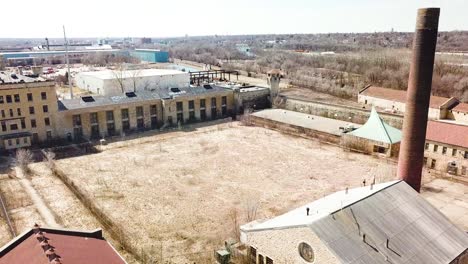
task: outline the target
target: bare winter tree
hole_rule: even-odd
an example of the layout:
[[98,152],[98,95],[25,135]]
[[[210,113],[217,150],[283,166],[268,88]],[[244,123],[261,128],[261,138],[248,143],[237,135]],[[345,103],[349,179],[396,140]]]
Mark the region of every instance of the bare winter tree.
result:
[[137,90],[137,88],[140,78],[141,72],[140,68],[139,70],[135,70],[129,71],[131,80],[132,81],[133,91],[134,92],[138,91]]
[[45,161],[47,166],[50,170],[54,171],[55,167],[55,158],[56,156],[54,152],[50,150],[46,151],[44,151],[44,161]]
[[116,84],[120,89],[122,93],[125,93],[125,82],[124,84],[125,78],[126,68],[124,64],[122,63],[116,66],[114,70],[112,70],[112,73],[114,77],[114,81]]
[[26,175],[30,173],[29,164],[32,162],[33,158],[32,154],[29,150],[25,149],[20,149],[16,151],[15,163],[17,167]]

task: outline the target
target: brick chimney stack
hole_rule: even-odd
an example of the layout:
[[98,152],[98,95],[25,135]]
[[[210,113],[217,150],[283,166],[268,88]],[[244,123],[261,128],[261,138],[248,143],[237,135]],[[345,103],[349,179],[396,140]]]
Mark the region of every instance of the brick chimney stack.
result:
[[398,177],[406,182],[419,192],[421,187],[422,171],[423,165],[424,149],[428,116],[429,102],[431,93],[432,79],[436,46],[438,31],[438,27],[440,8],[425,8],[418,10],[416,28],[413,43],[413,50],[408,87],[403,126],[403,136],[401,144],[398,165]]

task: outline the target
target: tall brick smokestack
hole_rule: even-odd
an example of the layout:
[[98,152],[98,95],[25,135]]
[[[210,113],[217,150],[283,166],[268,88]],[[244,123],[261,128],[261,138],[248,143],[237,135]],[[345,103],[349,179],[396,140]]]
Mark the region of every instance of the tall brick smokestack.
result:
[[406,182],[417,191],[420,192],[422,174],[425,140],[432,81],[434,62],[438,30],[438,25],[440,10],[439,8],[427,8],[418,10],[416,29],[413,44],[413,52],[409,78],[407,95],[403,127],[403,136],[400,151],[398,165],[398,177]]

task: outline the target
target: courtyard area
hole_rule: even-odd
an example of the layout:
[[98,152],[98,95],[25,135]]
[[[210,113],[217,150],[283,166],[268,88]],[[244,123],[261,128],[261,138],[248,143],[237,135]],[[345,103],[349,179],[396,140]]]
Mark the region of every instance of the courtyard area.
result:
[[[339,190],[360,186],[365,183],[389,181],[395,178],[397,164],[376,157],[343,151],[341,148],[263,128],[246,126],[234,122],[198,128],[190,131],[178,131],[111,143],[100,147],[101,153],[55,161],[57,168],[114,223],[139,251],[152,256],[152,261],[162,261],[166,263],[212,263],[213,251],[221,248],[227,239],[238,239],[238,226],[253,220],[273,217]],[[31,164],[32,172],[30,182],[55,217],[55,221],[64,228],[93,230],[102,226],[99,221],[58,178],[53,175],[44,163]],[[468,192],[467,185],[425,177],[424,196],[456,224],[467,230],[468,203],[465,197]],[[16,177],[4,169],[0,179],[0,188],[7,202],[13,223],[19,233],[31,227],[34,222],[45,223],[38,212],[36,203],[24,192]],[[3,219],[0,224],[3,243],[7,241],[8,230]],[[125,252],[121,251],[129,263],[139,263]]]
[[193,132],[181,132],[115,143],[103,147],[103,152],[98,154],[61,160],[56,165],[104,210],[106,214],[121,225],[142,249],[174,261],[195,260],[209,256],[227,239],[236,237],[237,225],[253,219],[271,217],[338,190],[361,185],[364,179],[369,183],[375,175],[377,181],[393,177],[394,164],[387,164],[376,158],[344,152],[339,148],[261,128],[240,126],[234,123],[203,128]]

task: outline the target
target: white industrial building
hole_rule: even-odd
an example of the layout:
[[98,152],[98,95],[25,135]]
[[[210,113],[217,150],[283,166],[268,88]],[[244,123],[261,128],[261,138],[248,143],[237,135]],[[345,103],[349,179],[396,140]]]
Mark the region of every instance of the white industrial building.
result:
[[118,95],[124,92],[151,90],[172,88],[177,87],[187,87],[190,83],[190,74],[181,71],[161,69],[142,69],[140,70],[110,70],[91,72],[83,72],[76,75],[75,82],[78,87],[95,94],[110,96],[108,95]]

